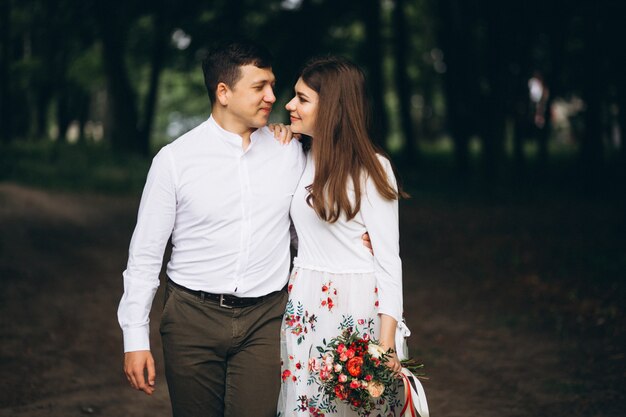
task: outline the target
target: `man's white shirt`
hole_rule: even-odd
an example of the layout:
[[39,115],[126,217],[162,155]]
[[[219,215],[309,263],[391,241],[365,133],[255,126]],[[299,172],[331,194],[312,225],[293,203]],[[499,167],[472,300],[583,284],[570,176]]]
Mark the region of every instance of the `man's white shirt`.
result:
[[222,129],[211,116],[208,120],[160,150],[153,160],[140,203],[137,222],[131,241],[127,268],[124,272],[124,293],[118,309],[118,319],[124,332],[124,352],[149,349],[149,315],[153,299],[159,285],[159,278],[165,247],[171,235],[173,249],[166,273],[176,283],[193,290],[244,297],[258,297],[281,289],[288,280],[290,257],[289,209],[292,197],[305,165],[305,157],[298,141],[292,140],[287,146],[277,142],[268,128],[262,128],[252,133],[250,146],[244,151],[241,136]]

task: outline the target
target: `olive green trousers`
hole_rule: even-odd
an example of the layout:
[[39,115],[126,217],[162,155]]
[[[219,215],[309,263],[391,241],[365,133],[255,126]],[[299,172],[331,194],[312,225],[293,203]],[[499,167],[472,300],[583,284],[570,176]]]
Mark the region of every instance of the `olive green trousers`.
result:
[[164,351],[165,371],[174,417],[275,417],[280,384],[280,328],[287,299],[287,291],[281,291],[270,295],[252,306],[237,308],[220,307],[217,302],[206,300],[168,284],[160,328]]

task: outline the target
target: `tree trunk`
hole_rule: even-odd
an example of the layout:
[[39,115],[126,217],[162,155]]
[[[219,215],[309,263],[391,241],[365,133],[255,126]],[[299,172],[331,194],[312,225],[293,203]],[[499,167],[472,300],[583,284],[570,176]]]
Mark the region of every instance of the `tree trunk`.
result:
[[617,81],[618,86],[617,89],[617,97],[618,111],[617,120],[619,131],[619,153],[621,170],[624,175],[626,180],[626,80],[621,79]]
[[517,177],[522,177],[525,175],[526,165],[524,150],[524,144],[527,128],[527,113],[517,113],[514,120],[513,135],[513,163],[514,175]]
[[364,47],[364,60],[366,63],[368,71],[368,83],[370,88],[372,99],[372,105],[373,127],[372,131],[373,139],[377,144],[383,148],[387,147],[386,141],[389,131],[389,125],[386,107],[384,97],[385,86],[383,72],[384,53],[383,52],[381,30],[382,24],[380,0],[366,0],[362,8],[365,25],[366,37]]
[[0,64],[0,143],[8,143],[12,138],[11,113],[10,75],[11,58],[10,49],[10,26],[11,0],[0,0],[0,62],[3,64]]
[[56,91],[57,113],[57,118],[58,134],[57,138],[58,142],[65,142],[67,139],[67,132],[71,122],[70,101],[69,95],[71,94],[67,80],[66,71],[67,73],[67,50],[63,47],[59,52],[59,71],[57,79]]
[[394,55],[395,59],[394,68],[396,88],[399,104],[399,111],[401,128],[404,139],[404,159],[407,164],[411,164],[415,163],[419,156],[416,144],[416,140],[411,113],[411,108],[412,86],[407,72],[408,62],[407,56],[408,48],[408,32],[404,14],[404,0],[396,0],[392,15],[392,19],[394,30]]
[[605,86],[601,69],[601,64],[598,60],[597,56],[603,56],[597,49],[602,48],[597,16],[597,5],[590,5],[591,14],[585,21],[585,47],[583,87],[583,99],[586,105],[586,109],[584,113],[584,129],[580,151],[580,158],[581,168],[586,174],[584,183],[591,189],[598,182],[603,161],[602,122],[602,102]]
[[150,151],[150,141],[152,130],[158,95],[158,88],[160,76],[162,70],[169,32],[166,28],[164,12],[162,6],[157,9],[155,17],[154,37],[153,42],[151,60],[151,69],[148,93],[145,100],[143,121],[139,131],[139,138],[138,149],[143,155],[148,155]]
[[470,24],[464,2],[456,0],[445,0],[435,4],[441,20],[438,30],[442,45],[447,70],[444,77],[444,87],[446,107],[447,125],[454,141],[454,154],[457,177],[462,181],[468,179],[469,167],[469,138],[475,131],[475,122],[474,111],[477,106],[475,102],[478,92],[475,88],[478,84],[475,64],[476,60],[472,58],[472,47],[469,28]]
[[119,16],[119,12],[108,3],[96,1],[97,9],[97,16],[102,44],[104,70],[107,82],[108,96],[107,102],[110,114],[107,138],[115,150],[137,152],[141,153],[142,149],[139,144],[138,113],[135,94],[130,83],[125,62],[125,40],[128,30],[128,24],[123,16]]
[[488,182],[494,182],[500,174],[500,163],[503,152],[503,141],[505,133],[505,123],[507,102],[505,81],[508,61],[507,52],[508,31],[505,27],[504,7],[499,0],[495,0],[487,4],[487,65],[486,74],[489,84],[489,92],[485,98],[485,114],[483,118],[482,134],[483,138],[482,157],[483,174]]
[[538,142],[538,170],[544,173],[547,169],[549,157],[549,153],[548,149],[550,136],[552,131],[552,123],[550,111],[553,101],[553,96],[551,93],[546,102],[544,112],[544,125],[539,129],[537,138]]

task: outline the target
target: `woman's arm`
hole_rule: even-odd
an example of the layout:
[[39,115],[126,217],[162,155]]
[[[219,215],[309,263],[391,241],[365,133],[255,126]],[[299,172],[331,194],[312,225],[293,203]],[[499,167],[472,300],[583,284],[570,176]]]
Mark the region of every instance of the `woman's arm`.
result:
[[[384,350],[393,349],[394,353],[389,356],[387,366],[397,372],[402,368],[396,352],[395,338],[398,323],[402,318],[403,299],[402,294],[402,268],[399,253],[399,233],[398,200],[388,200],[381,196],[372,180],[367,178],[364,186],[365,191],[361,203],[361,214],[366,228],[370,236],[374,257],[379,306],[378,310],[380,317],[380,336],[379,340]],[[396,182],[390,162],[385,157],[378,157],[387,174],[389,182],[396,188]]]
[[[403,307],[402,292],[402,266],[399,254],[399,233],[398,200],[388,200],[379,194],[374,182],[368,177],[364,182],[360,213],[366,230],[369,234],[373,250],[375,274],[378,292],[378,314],[385,314],[399,322],[402,318]],[[395,178],[389,161],[383,157],[378,157],[386,172],[390,183],[396,188]]]
[[396,351],[395,340],[395,335],[398,322],[392,317],[385,314],[380,314],[380,323],[381,327],[380,332],[380,343],[384,350],[392,349],[394,353],[389,356],[386,365],[395,372],[399,372],[401,370],[402,366],[395,351]]

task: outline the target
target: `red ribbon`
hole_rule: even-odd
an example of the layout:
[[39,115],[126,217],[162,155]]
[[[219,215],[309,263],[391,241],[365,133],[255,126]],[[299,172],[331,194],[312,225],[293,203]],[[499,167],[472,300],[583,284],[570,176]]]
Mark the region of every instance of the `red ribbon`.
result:
[[408,407],[411,413],[411,417],[417,417],[415,412],[415,408],[412,397],[411,392],[411,388],[409,380],[407,376],[403,374],[401,374],[404,386],[405,396],[405,404],[400,414],[400,417],[404,416]]

